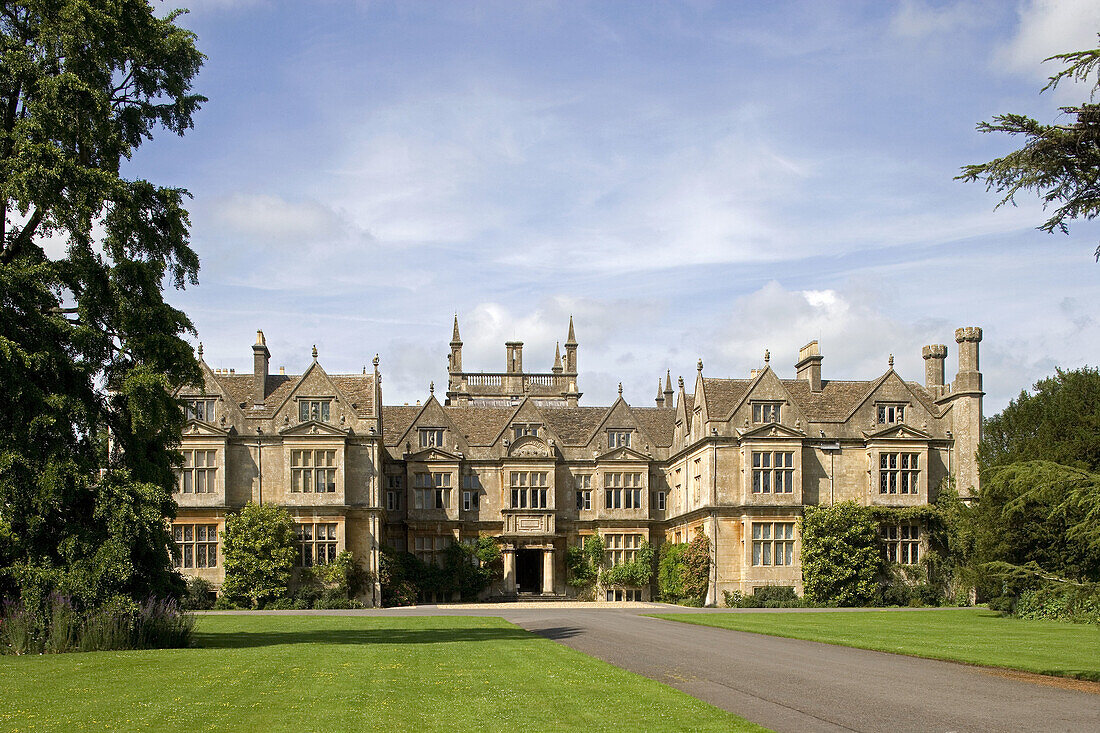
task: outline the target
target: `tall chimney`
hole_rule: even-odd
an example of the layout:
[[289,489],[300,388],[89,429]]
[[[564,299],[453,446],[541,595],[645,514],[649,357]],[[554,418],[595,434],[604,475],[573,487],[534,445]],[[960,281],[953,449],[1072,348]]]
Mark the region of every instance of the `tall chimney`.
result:
[[959,364],[959,369],[952,388],[952,392],[982,391],[982,376],[979,370],[979,344],[982,339],[982,329],[978,327],[964,327],[955,330],[955,338],[959,348],[958,358]]
[[946,345],[940,344],[934,344],[923,346],[922,355],[926,365],[925,376],[925,387],[937,397],[942,396],[945,391],[945,361],[948,350]]
[[265,404],[266,390],[270,353],[266,345],[266,341],[262,330],[257,330],[257,341],[253,346],[254,357],[253,390],[254,405],[260,407]]
[[799,352],[799,359],[795,366],[797,378],[809,381],[811,391],[820,393],[822,386],[821,365],[823,358],[820,354],[818,340],[813,340],[801,348]]
[[522,351],[523,343],[516,341],[506,342],[507,360],[506,372],[518,374],[523,372],[522,357]]

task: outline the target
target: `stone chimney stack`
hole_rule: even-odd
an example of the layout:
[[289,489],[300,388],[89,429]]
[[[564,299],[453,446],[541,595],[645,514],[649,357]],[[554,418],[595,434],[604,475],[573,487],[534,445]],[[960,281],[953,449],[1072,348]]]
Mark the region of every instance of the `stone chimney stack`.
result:
[[523,373],[522,354],[523,343],[516,341],[506,342],[507,361],[506,372],[514,374],[519,374]]
[[801,348],[799,352],[799,359],[795,366],[797,378],[808,381],[812,392],[821,392],[822,386],[821,365],[823,358],[820,354],[818,340],[813,340]]
[[254,359],[253,386],[253,400],[255,406],[261,407],[265,404],[266,390],[270,356],[262,330],[257,330],[257,342],[253,345]]
[[979,370],[979,344],[982,339],[982,329],[978,327],[964,327],[955,330],[955,338],[958,345],[958,356],[959,368],[952,389],[954,393],[965,392],[980,392],[982,388],[982,376]]
[[945,361],[948,350],[946,345],[940,344],[934,344],[923,346],[922,355],[926,365],[925,376],[925,387],[937,398],[942,396],[945,391]]

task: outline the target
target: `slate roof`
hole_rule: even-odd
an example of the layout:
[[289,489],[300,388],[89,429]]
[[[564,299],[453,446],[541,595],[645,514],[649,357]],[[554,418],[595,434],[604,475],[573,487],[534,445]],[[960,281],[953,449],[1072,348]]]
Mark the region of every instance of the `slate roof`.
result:
[[608,413],[610,407],[539,407],[539,411],[545,418],[548,426],[561,440],[566,445],[585,445],[593,433]]
[[674,433],[676,414],[675,408],[630,408],[639,425],[652,440],[660,447],[668,447],[672,445]]
[[724,419],[741,401],[744,397],[752,380],[708,378],[704,377],[703,382],[710,419]]
[[382,406],[383,440],[385,445],[396,445],[412,423],[417,414],[421,411],[422,406]]
[[471,445],[483,446],[492,444],[500,433],[507,425],[512,415],[516,413],[516,408],[455,406],[446,406],[443,410]]
[[[264,408],[258,410],[254,409],[253,374],[234,374],[214,373],[213,377],[234,405],[240,407],[243,403],[247,418],[271,418],[277,409],[291,393],[302,375],[269,374],[266,383],[266,392]],[[352,401],[354,412],[360,417],[369,417],[372,413],[374,398],[374,374],[365,375],[329,375],[330,380]]]

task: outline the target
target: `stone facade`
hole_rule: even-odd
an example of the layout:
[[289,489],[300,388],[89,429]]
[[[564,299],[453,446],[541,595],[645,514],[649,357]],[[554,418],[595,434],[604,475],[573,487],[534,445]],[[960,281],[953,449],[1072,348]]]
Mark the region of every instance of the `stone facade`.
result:
[[[765,585],[801,586],[797,519],[805,506],[852,500],[865,505],[911,506],[929,503],[950,476],[964,495],[977,489],[976,451],[980,439],[983,394],[978,362],[979,328],[958,328],[959,372],[951,385],[944,380],[946,345],[925,346],[925,383],[906,382],[892,367],[873,381],[826,380],[816,340],[800,350],[793,379],[783,379],[770,367],[770,356],[746,379],[707,378],[700,360],[692,389],[664,374],[653,407],[634,407],[620,397],[607,407],[580,406],[577,339],[570,319],[564,359],[559,348],[549,373],[524,372],[520,341],[506,344],[506,368],[500,372],[464,372],[457,317],[450,346],[447,391],[442,403],[431,390],[424,404],[383,406],[377,356],[371,373],[329,376],[315,359],[302,375],[268,374],[269,352],[258,332],[252,375],[211,369],[203,362],[204,388],[179,393],[193,407],[181,445],[188,463],[182,473],[176,533],[184,571],[221,583],[220,544],[208,549],[229,512],[251,500],[286,505],[301,526],[304,564],[329,561],[332,551],[349,550],[373,572],[382,543],[432,562],[447,544],[486,535],[500,538],[505,553],[505,578],[490,593],[502,597],[573,595],[565,580],[565,551],[593,533],[602,536],[610,562],[630,559],[641,543],[687,542],[700,529],[710,537],[714,558],[709,603],[718,602],[724,590],[748,592]],[[892,560],[914,564],[927,548],[922,526],[883,527],[883,536]],[[598,599],[649,599],[650,588],[599,588]],[[375,586],[363,601],[376,605],[380,590]]]

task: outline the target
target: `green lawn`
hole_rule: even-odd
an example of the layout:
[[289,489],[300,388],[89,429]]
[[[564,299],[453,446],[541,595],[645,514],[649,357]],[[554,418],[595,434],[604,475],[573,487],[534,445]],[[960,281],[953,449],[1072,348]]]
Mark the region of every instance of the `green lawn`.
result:
[[0,731],[153,730],[226,731],[483,730],[612,729],[671,730],[764,730],[666,686],[620,669],[533,634],[497,618],[445,617],[399,618],[309,616],[201,616],[195,649],[81,653],[31,657],[0,656]]
[[1090,680],[1100,680],[1100,627],[1045,621],[1035,621],[1007,618],[986,609],[964,609],[960,610],[795,613],[655,614],[658,618],[764,634],[810,640],[874,650]]

